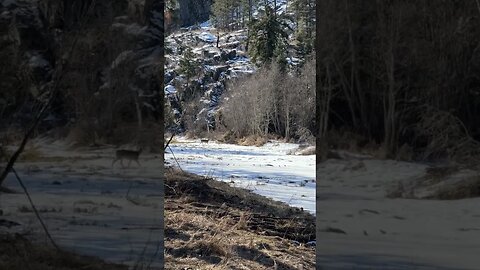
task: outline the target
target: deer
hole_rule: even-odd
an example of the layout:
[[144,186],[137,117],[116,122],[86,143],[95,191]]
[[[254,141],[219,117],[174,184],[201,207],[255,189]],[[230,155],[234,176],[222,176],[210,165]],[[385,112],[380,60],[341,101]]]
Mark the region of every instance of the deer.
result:
[[115,165],[113,164],[119,160],[120,160],[122,167],[124,167],[123,160],[127,160],[129,161],[128,166],[129,167],[132,161],[134,161],[139,165],[137,166],[141,166],[138,160],[139,156],[143,149],[141,147],[140,149],[136,151],[128,150],[120,149],[122,150],[117,150],[115,156],[114,160],[112,162],[112,167]]

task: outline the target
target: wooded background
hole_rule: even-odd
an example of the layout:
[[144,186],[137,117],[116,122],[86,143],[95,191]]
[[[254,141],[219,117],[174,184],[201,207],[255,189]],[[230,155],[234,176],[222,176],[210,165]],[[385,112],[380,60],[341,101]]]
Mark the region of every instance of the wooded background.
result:
[[480,4],[477,0],[465,1],[437,1],[389,0],[385,1],[323,0],[318,2],[317,55],[317,116],[319,144],[337,148],[364,148],[375,145],[381,145],[381,156],[395,158],[403,155],[418,159],[430,159],[447,158],[466,162],[479,153],[480,126]]

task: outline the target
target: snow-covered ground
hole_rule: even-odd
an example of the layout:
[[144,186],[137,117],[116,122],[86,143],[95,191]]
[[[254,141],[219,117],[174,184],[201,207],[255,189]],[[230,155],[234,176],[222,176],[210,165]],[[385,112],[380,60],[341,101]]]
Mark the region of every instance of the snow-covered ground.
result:
[[385,197],[388,187],[400,180],[424,176],[427,165],[387,160],[364,160],[352,159],[350,160],[328,160],[318,165],[317,173],[318,185],[317,232],[318,242],[317,251],[320,255],[316,264],[324,269],[442,269],[480,269],[480,259],[478,255],[480,248],[480,198],[444,201],[439,200],[393,199]]
[[189,140],[181,138],[171,145],[171,151],[166,152],[165,159],[172,165],[177,165],[174,156],[183,170],[201,175],[213,177],[218,180],[227,182],[234,186],[249,189],[256,193],[288,204],[296,207],[300,207],[315,215],[315,190],[316,186],[315,173],[315,155],[302,156],[296,155],[286,155],[292,150],[298,148],[297,144],[270,142],[260,147],[252,146],[243,146],[213,142],[202,143],[198,140]]
[[[160,252],[158,244],[163,238],[163,230],[161,212],[163,205],[162,192],[163,188],[161,159],[153,154],[143,153],[140,158],[141,168],[133,164],[128,168],[121,168],[119,162],[111,166],[115,150],[111,148],[68,150],[68,146],[61,142],[37,141],[36,153],[40,156],[34,161],[17,163],[15,168],[26,186],[38,210],[56,243],[62,248],[82,254],[100,257],[105,260],[134,266],[137,262],[151,263],[152,269],[158,269]],[[34,238],[40,236],[41,243],[46,239],[39,223],[31,209],[25,194],[2,194],[0,196],[0,208],[4,212],[0,219],[18,222],[20,226],[7,227],[0,225],[0,231],[25,233]],[[22,190],[13,174],[9,174],[4,185],[18,191]]]

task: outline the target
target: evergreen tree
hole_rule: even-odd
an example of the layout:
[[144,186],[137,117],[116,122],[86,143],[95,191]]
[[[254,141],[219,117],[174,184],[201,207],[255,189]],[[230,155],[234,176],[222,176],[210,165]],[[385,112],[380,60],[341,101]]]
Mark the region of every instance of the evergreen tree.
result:
[[297,50],[300,55],[305,56],[309,54],[313,51],[314,47],[315,37],[315,22],[316,18],[315,7],[315,0],[293,0],[292,5],[292,10],[294,14],[295,18],[296,25],[295,36],[297,43]]
[[285,44],[281,43],[275,49],[274,56],[275,54],[275,60],[278,66],[279,71],[283,73],[284,72],[286,71],[288,63],[287,60],[287,49]]
[[195,56],[191,48],[187,46],[183,52],[183,54],[182,58],[179,63],[179,69],[180,73],[184,74],[186,78],[187,82],[186,88],[188,89],[190,79],[195,75],[197,67],[197,64],[195,60]]
[[254,10],[258,4],[259,0],[215,0],[212,7],[213,20],[219,28],[227,28],[232,29],[232,25],[235,25],[245,27],[246,24],[252,20]]
[[249,31],[249,52],[252,57],[252,60],[258,64],[268,63],[272,60],[280,55],[286,55],[286,49],[288,46],[288,29],[290,28],[287,23],[287,18],[283,15],[279,16],[273,8],[266,4],[265,9],[265,14],[260,19],[252,21]]
[[305,24],[300,24],[299,22],[299,27],[298,27],[296,32],[297,50],[298,54],[304,57],[308,55],[313,51],[314,47],[315,37],[311,34],[310,30],[305,27]]
[[217,27],[222,28],[227,28],[233,21],[233,17],[234,11],[238,6],[238,2],[235,0],[215,0],[215,1],[212,6],[212,11],[214,19],[214,21],[217,25]]

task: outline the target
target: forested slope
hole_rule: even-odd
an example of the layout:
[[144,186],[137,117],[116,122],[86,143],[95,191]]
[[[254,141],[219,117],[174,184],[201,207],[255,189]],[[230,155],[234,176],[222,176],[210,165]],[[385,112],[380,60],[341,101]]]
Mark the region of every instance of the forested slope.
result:
[[57,92],[53,103],[46,116],[42,118],[37,134],[52,130],[51,136],[69,137],[74,141],[84,144],[91,144],[100,142],[115,142],[119,143],[136,139],[138,131],[163,119],[162,110],[163,98],[159,94],[160,83],[158,74],[161,68],[160,62],[163,51],[163,1],[120,0],[104,1],[85,0],[73,1],[68,0],[22,1],[2,1],[0,5],[1,59],[0,128],[6,143],[11,140],[25,127],[31,125],[33,119],[45,102],[50,99],[52,93]]
[[317,99],[320,143],[331,147],[354,150],[370,148],[379,150],[379,156],[412,160],[428,160],[449,159],[464,163],[476,163],[471,159],[480,154],[480,115],[480,8],[476,1],[367,1],[327,1],[319,1],[318,46],[317,57],[318,61],[319,95]]

